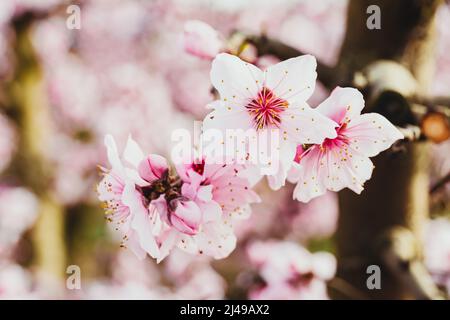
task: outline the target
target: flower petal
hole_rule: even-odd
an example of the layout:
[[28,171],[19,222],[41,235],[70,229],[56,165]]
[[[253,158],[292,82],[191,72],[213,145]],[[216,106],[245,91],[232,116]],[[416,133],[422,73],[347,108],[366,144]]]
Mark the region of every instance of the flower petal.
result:
[[356,89],[352,88],[348,88],[336,87],[331,93],[329,97],[322,102],[316,109],[319,112],[323,115],[335,121],[336,123],[341,124],[348,120],[356,118],[360,115],[362,110],[364,107],[364,99],[361,93]]
[[159,251],[157,243],[155,238],[152,232],[152,220],[150,216],[149,212],[144,206],[140,197],[139,193],[135,190],[135,185],[131,183],[126,183],[122,197],[123,204],[129,207],[132,215],[131,228],[136,231],[141,247],[151,256],[155,258],[159,255]]
[[167,160],[163,157],[156,154],[150,154],[143,160],[139,163],[138,168],[139,173],[142,178],[148,182],[152,182],[162,177],[162,175],[169,169],[168,165]]
[[236,56],[225,53],[222,53],[217,55],[213,61],[210,75],[212,84],[218,91],[222,101],[226,102],[232,108],[237,105],[240,106],[245,106],[250,98],[256,97],[257,94],[260,90],[263,80],[263,72],[255,66],[242,60]]
[[298,107],[291,107],[281,114],[282,124],[282,134],[284,138],[297,144],[321,144],[325,138],[335,138],[337,135],[336,131],[337,123],[311,108],[305,103]]
[[122,177],[124,177],[125,173],[124,168],[120,159],[117,148],[114,138],[110,135],[109,134],[105,136],[104,143],[107,149],[107,154],[108,160],[112,166],[112,170],[116,172]]
[[136,142],[137,141],[133,140],[131,135],[129,135],[128,138],[126,146],[124,150],[123,156],[126,161],[127,161],[135,167],[137,167],[139,164],[144,158],[144,153]]
[[391,123],[386,118],[379,114],[375,113],[366,113],[368,114],[363,114],[349,123],[344,134],[348,136],[350,140],[350,144],[355,150],[364,155],[370,157],[374,156],[387,149],[396,141],[404,138],[403,134]]
[[316,78],[317,78],[316,68],[317,64],[315,57],[311,55],[305,55],[294,58],[288,59],[268,68],[266,71],[265,85],[274,92],[277,97],[287,100],[290,104],[303,103],[311,96],[314,91]]

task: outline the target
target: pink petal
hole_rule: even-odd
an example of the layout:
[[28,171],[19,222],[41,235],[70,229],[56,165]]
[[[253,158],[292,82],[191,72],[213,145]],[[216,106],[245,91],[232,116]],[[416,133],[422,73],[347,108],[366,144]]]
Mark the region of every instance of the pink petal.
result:
[[329,97],[320,104],[316,109],[318,112],[340,124],[352,119],[358,118],[361,112],[364,107],[364,99],[361,93],[357,89],[351,88],[346,88],[336,87],[332,92]]
[[200,186],[197,192],[197,198],[203,201],[207,202],[212,200],[212,185],[209,185],[205,186]]
[[140,194],[136,190],[135,185],[127,182],[122,197],[123,204],[129,207],[132,217],[131,228],[136,231],[141,246],[151,257],[156,258],[159,254],[158,246],[152,232],[153,224],[148,210],[144,206]]
[[172,200],[177,202],[176,207],[174,211],[170,213],[170,221],[175,228],[179,231],[186,234],[191,235],[196,234],[200,225],[202,217],[202,213],[200,209],[195,202],[191,201],[182,201]]
[[202,202],[197,204],[202,212],[203,218],[203,223],[206,223],[214,221],[218,221],[222,216],[222,209],[217,202],[213,201],[209,201],[211,202]]
[[213,59],[221,50],[223,46],[223,42],[220,37],[217,31],[207,24],[201,21],[195,20],[190,20],[185,23],[184,28],[184,47],[187,52],[204,59]]
[[153,182],[153,181],[161,178],[164,173],[168,170],[168,166],[167,161],[165,158],[155,154],[151,154],[145,159],[140,162],[138,168],[139,173],[141,177],[145,180],[149,182]]

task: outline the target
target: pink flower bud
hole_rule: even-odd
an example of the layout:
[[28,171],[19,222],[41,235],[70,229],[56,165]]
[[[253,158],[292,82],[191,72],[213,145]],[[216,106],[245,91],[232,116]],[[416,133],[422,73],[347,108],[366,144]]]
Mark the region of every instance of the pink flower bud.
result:
[[139,174],[142,178],[148,182],[152,182],[156,180],[161,178],[168,169],[167,160],[163,157],[155,154],[151,154],[139,163],[138,170]]
[[181,232],[189,235],[193,235],[198,232],[202,217],[200,208],[193,201],[178,199],[176,199],[171,201],[169,205],[170,209],[170,214],[169,216],[170,222],[174,228]]
[[186,22],[184,28],[184,47],[186,52],[204,59],[213,59],[221,50],[223,46],[223,42],[220,38],[219,33],[209,25],[201,21],[195,20],[191,20]]

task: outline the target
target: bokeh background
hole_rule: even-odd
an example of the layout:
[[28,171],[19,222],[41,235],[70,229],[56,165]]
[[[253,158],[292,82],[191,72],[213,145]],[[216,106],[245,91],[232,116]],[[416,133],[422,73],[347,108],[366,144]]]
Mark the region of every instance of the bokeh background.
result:
[[[173,129],[182,128],[193,129],[193,120],[201,120],[208,113],[204,106],[214,98],[209,78],[210,62],[185,51],[184,24],[193,19],[209,23],[227,42],[236,31],[257,36],[264,34],[302,52],[314,54],[325,66],[336,66],[340,60],[341,45],[345,39],[348,1],[266,0],[147,0],[1,0],[0,5],[0,299],[193,299],[254,298],[285,299],[372,298],[372,292],[364,291],[365,281],[349,278],[344,268],[359,263],[359,277],[368,278],[364,268],[372,261],[360,261],[347,252],[344,242],[359,242],[357,229],[364,232],[379,220],[365,216],[351,224],[345,217],[352,198],[330,193],[305,204],[292,200],[292,185],[274,193],[262,181],[256,188],[263,201],[253,207],[252,217],[237,227],[238,242],[236,250],[226,259],[217,261],[176,252],[159,265],[149,258],[140,262],[127,250],[119,248],[119,240],[104,219],[104,214],[96,195],[95,186],[99,179],[97,165],[107,166],[103,138],[106,133],[112,134],[122,148],[129,133],[149,153],[170,154],[170,136]],[[389,238],[404,269],[396,276],[395,267],[381,264],[382,276],[401,278],[396,285],[405,289],[382,288],[380,297],[397,298],[443,298],[450,288],[450,186],[446,183],[450,169],[449,140],[424,138],[422,134],[420,151],[420,155],[408,145],[397,146],[396,150],[387,151],[389,157],[427,157],[426,164],[412,165],[411,177],[420,172],[420,179],[411,179],[400,187],[408,190],[408,185],[424,185],[420,192],[428,196],[413,227],[401,219],[394,222],[421,234],[414,245],[403,243],[402,229]],[[433,18],[435,45],[424,58],[434,66],[426,93],[428,98],[450,96],[450,6],[441,0]],[[279,60],[274,54],[260,54],[255,46],[248,45],[241,57],[265,67]],[[75,3],[81,7],[81,30],[71,30],[66,27],[67,6]],[[71,265],[79,266],[81,271],[81,290],[68,290],[66,268]],[[328,95],[329,89],[319,81],[310,105],[317,105]],[[423,102],[444,118],[448,127],[448,105]],[[381,165],[376,181],[382,174],[387,183],[400,179],[384,170]],[[402,197],[403,204],[397,210],[414,206],[414,198]],[[383,198],[369,187],[364,197]],[[290,265],[301,265],[304,272],[292,271]],[[386,207],[378,211],[380,218],[387,214]],[[427,1],[430,9],[436,1]],[[399,30],[403,26],[399,17]]]

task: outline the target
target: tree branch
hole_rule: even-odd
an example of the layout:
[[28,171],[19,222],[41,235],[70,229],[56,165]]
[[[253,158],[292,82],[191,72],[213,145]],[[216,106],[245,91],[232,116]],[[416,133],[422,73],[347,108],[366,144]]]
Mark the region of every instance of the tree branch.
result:
[[450,172],[448,173],[433,185],[430,189],[430,193],[434,193],[436,192],[443,187],[448,183],[450,182]]
[[[258,52],[258,56],[267,55],[271,55],[275,56],[281,60],[285,60],[291,58],[306,54],[299,50],[283,43],[277,40],[269,38],[265,35],[255,36],[257,35],[249,35],[245,37],[245,42],[246,42],[255,46]],[[335,72],[335,68],[329,66],[317,61],[317,68],[318,78],[321,83],[326,87],[332,90],[336,84]]]

